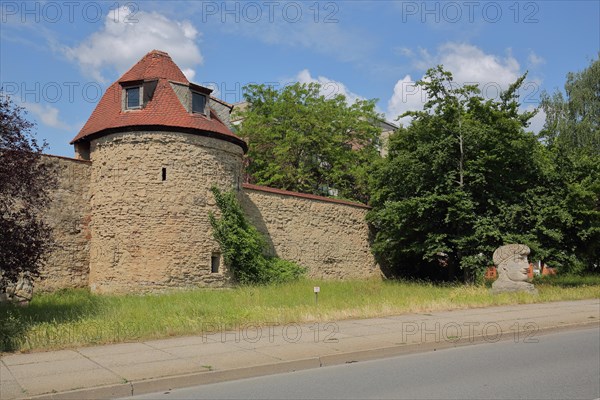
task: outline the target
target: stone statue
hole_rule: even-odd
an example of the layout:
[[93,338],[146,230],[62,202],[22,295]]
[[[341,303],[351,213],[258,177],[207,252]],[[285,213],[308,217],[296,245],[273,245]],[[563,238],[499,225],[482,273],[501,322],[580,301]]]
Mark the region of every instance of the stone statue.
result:
[[21,274],[16,282],[0,282],[0,303],[5,302],[11,302],[15,304],[24,306],[29,304],[33,296],[33,281],[28,274]]
[[520,244],[508,244],[500,247],[496,249],[493,255],[493,261],[497,268],[498,278],[492,285],[492,293],[495,294],[507,292],[517,292],[522,291],[537,294],[537,290],[535,289],[533,284],[527,282],[529,265],[527,257],[530,252],[529,246]]

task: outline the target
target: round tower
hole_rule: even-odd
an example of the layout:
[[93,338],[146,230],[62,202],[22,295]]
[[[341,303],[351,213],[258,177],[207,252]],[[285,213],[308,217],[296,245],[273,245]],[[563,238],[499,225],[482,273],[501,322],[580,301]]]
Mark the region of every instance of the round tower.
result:
[[93,161],[90,187],[92,216],[91,223],[89,285],[94,292],[135,292],[189,286],[223,286],[230,280],[222,260],[218,245],[213,238],[208,213],[217,211],[210,188],[215,185],[223,190],[240,189],[243,153],[247,150],[247,145],[228,128],[231,106],[212,97],[210,89],[189,82],[167,53],[154,50],[146,55],[117,81],[109,87],[84,127],[73,140],[77,157]]

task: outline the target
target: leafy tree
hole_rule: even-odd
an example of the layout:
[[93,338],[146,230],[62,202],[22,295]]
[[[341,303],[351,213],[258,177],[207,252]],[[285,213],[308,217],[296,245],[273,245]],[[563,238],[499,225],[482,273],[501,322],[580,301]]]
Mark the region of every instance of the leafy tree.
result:
[[50,227],[41,219],[41,212],[48,203],[49,199],[48,195],[55,182],[49,166],[40,161],[41,154],[46,145],[37,143],[31,131],[34,125],[25,119],[23,109],[13,103],[9,97],[0,92],[0,266],[0,291],[9,282],[15,282],[23,272],[33,277],[39,275],[39,269],[52,243]]
[[565,96],[558,90],[552,96],[545,92],[542,97],[542,107],[546,114],[546,123],[541,135],[550,145],[560,148],[561,152],[574,156],[579,159],[583,156],[600,156],[600,59],[592,62],[584,71],[573,73],[568,73],[565,85]]
[[209,216],[215,240],[219,243],[226,263],[238,283],[245,284],[260,284],[279,283],[297,280],[306,272],[304,268],[293,262],[274,257],[266,256],[267,244],[263,236],[247,219],[237,199],[234,191],[224,193],[214,186],[212,191],[221,214],[219,219],[212,212]]
[[490,263],[493,250],[502,243],[517,242],[528,244],[534,251],[541,248],[535,231],[542,221],[536,219],[536,202],[541,195],[545,196],[540,184],[540,170],[535,155],[543,150],[533,134],[525,131],[533,112],[520,113],[517,92],[526,76],[521,77],[496,99],[485,101],[476,85],[457,86],[453,81],[452,74],[439,66],[429,70],[418,84],[427,92],[428,98],[423,111],[405,113],[413,117],[410,125],[395,132],[390,139],[388,157],[380,161],[373,174],[371,202],[374,208],[367,216],[376,231],[373,248],[380,261],[398,274],[426,277],[440,277],[445,269],[447,278],[453,279],[461,268],[469,279],[481,274]]
[[250,104],[246,111],[242,112],[243,122],[238,134],[249,142],[247,172],[254,183],[282,189],[314,194],[333,194],[343,198],[366,202],[368,198],[367,169],[379,155],[378,150],[380,130],[373,124],[380,116],[375,112],[375,100],[359,100],[349,106],[341,93],[329,99],[320,94],[320,85],[315,83],[305,84],[296,83],[279,90],[263,85],[250,85],[246,87],[245,98]]
[[572,272],[579,272],[583,270],[600,270],[600,60],[594,60],[587,68],[580,72],[568,74],[565,86],[565,95],[558,91],[551,95],[544,93],[542,97],[542,107],[546,114],[546,123],[539,137],[547,144],[549,152],[548,163],[553,166],[549,173],[555,183],[554,204],[560,204],[565,215],[561,228],[565,233],[562,248],[563,253],[572,255],[573,259],[565,267]]

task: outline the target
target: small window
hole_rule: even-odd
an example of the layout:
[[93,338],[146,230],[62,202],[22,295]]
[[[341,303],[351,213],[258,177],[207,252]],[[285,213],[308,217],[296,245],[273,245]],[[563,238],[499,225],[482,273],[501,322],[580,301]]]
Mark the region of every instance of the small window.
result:
[[192,112],[197,113],[205,113],[206,100],[206,96],[202,94],[196,92],[192,92]]
[[162,181],[166,181],[167,177],[167,169],[163,167],[162,170]]
[[140,87],[134,87],[130,88],[126,88],[126,101],[127,109],[135,109],[140,108]]
[[220,262],[220,254],[218,253],[213,253],[211,257],[211,273],[217,273],[219,272]]

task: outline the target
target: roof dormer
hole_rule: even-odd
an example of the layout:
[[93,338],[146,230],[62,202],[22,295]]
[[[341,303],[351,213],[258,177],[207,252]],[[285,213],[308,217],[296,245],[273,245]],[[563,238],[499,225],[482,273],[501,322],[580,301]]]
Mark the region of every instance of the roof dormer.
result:
[[132,111],[144,109],[150,100],[151,101],[154,95],[155,90],[159,80],[137,80],[133,81],[119,82],[122,88],[121,99],[121,111]]
[[210,108],[209,101],[211,92],[212,94],[212,89],[192,83],[183,83],[170,81],[171,86],[176,94],[182,105],[189,114],[196,115],[202,115],[210,119]]
[[190,109],[192,113],[197,114],[202,114],[210,118],[209,100],[212,89],[191,83],[189,85],[189,89],[191,93],[191,105]]

